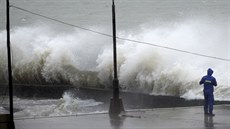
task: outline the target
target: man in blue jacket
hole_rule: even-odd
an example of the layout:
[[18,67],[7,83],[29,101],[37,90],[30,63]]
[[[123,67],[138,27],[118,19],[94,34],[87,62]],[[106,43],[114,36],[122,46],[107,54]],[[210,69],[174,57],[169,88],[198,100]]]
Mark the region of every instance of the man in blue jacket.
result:
[[215,114],[213,114],[213,110],[214,98],[213,91],[214,93],[214,86],[218,86],[217,85],[216,79],[212,76],[213,72],[213,71],[210,67],[207,71],[207,75],[202,77],[202,78],[199,83],[200,85],[203,84],[204,84],[204,87],[203,92],[205,101],[204,106],[204,112],[206,115],[215,116]]

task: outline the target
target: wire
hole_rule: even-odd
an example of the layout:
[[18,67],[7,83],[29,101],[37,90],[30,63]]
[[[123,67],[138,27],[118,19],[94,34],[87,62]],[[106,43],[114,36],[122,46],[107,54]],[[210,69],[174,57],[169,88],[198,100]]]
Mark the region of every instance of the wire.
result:
[[197,53],[184,50],[174,48],[163,46],[158,45],[149,43],[147,42],[140,41],[129,39],[117,37],[117,38],[121,40],[125,40],[130,42],[134,42],[142,44],[149,45],[157,47],[166,49],[175,51],[180,52],[181,52],[194,55],[199,56],[210,58],[211,58],[224,61],[230,61],[230,59],[228,59],[212,56],[206,55]]
[[72,24],[59,20],[52,18],[51,18],[47,16],[36,13],[22,8],[12,5],[10,5],[10,7],[14,7],[15,8],[23,11],[26,12],[39,16],[44,18],[47,19],[58,22],[59,23],[60,23],[70,26],[78,28],[84,30],[88,31],[102,35],[110,37],[113,37],[111,35],[104,33],[100,32],[85,28]]
[[[193,52],[179,49],[170,47],[163,46],[154,44],[147,42],[146,42],[130,39],[118,37],[116,37],[117,39],[127,41],[136,43],[141,44],[148,45],[160,48],[171,50],[175,51],[189,54],[203,57],[210,58],[223,61],[230,61],[230,59],[228,59],[212,56],[207,55]],[[72,24],[59,20],[52,18],[49,17],[38,13],[33,12],[28,10],[14,5],[11,5],[9,6],[25,12],[35,15],[42,17],[46,19],[48,19],[56,22],[77,28],[87,31],[99,34],[99,35],[103,35],[109,37],[113,37],[113,36],[108,34],[93,30],[82,27]]]

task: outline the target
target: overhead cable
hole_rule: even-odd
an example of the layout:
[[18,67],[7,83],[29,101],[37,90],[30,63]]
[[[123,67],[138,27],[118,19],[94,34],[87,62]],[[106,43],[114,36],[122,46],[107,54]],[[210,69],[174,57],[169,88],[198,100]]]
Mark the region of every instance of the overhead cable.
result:
[[[147,42],[141,41],[130,39],[118,37],[115,38],[125,41],[133,42],[135,43],[148,45],[160,48],[171,50],[175,51],[189,54],[203,57],[215,59],[223,61],[230,61],[230,59],[223,58],[212,56],[207,55],[193,52],[179,49],[165,46],[161,46],[161,45],[154,44]],[[89,29],[79,26],[72,24],[59,20],[53,18],[37,13],[33,12],[23,8],[13,5],[9,6],[25,12],[35,15],[42,17],[46,19],[48,19],[56,22],[77,28],[87,31],[92,32],[97,34],[102,35],[109,37],[113,37],[112,35],[108,34],[93,30]]]
[[103,33],[89,29],[85,28],[72,24],[59,20],[46,16],[41,14],[30,11],[23,8],[12,5],[9,7],[12,7],[28,13],[42,17],[46,19],[47,19],[60,23],[64,24],[68,26],[70,26],[84,30],[88,31],[102,35],[106,36],[111,37],[111,35],[104,33]]
[[118,39],[127,41],[132,42],[138,43],[142,44],[149,45],[157,47],[166,49],[175,51],[180,52],[181,52],[194,55],[199,56],[210,58],[211,58],[224,61],[230,61],[230,59],[228,59],[212,56],[206,55],[197,53],[184,50],[174,48],[163,46],[158,45],[146,42],[140,41],[129,39],[117,37]]

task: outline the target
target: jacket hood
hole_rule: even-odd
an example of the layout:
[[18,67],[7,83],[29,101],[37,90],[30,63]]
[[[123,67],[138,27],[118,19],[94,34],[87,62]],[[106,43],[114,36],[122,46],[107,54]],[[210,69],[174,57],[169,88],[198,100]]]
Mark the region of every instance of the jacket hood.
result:
[[207,75],[211,76],[213,73],[213,71],[210,67],[207,71]]

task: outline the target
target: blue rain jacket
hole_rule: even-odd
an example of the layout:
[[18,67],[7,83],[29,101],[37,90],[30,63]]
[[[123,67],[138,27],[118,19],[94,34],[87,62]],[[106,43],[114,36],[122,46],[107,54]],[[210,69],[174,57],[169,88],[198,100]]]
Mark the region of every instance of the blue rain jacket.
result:
[[212,76],[213,72],[213,71],[210,67],[207,71],[207,75],[202,77],[202,78],[199,83],[200,85],[203,84],[204,84],[204,91],[203,89],[204,94],[213,94],[214,90],[214,87],[212,86],[217,86],[217,84],[216,79]]

